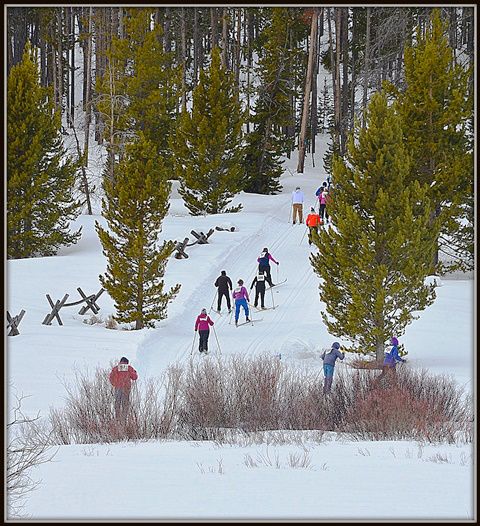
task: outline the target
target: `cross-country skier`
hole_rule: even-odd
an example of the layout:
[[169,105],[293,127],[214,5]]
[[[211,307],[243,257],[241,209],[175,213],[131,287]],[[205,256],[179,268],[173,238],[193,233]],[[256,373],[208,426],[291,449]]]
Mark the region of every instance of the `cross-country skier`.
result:
[[235,324],[237,327],[240,312],[240,308],[243,307],[246,317],[246,322],[250,322],[249,315],[248,303],[250,300],[247,290],[243,285],[244,283],[241,278],[238,282],[238,287],[235,288],[232,295],[235,302]]
[[328,191],[325,187],[322,191],[319,196],[319,204],[320,202],[319,209],[319,214],[323,222],[325,218],[325,210],[327,201]]
[[263,271],[258,271],[257,275],[252,282],[250,289],[251,291],[255,284],[255,297],[254,306],[256,307],[258,306],[258,302],[259,296],[261,301],[261,308],[264,309],[265,307],[264,303],[265,295],[265,279],[266,277]]
[[318,233],[318,228],[322,223],[320,216],[316,213],[314,208],[312,206],[309,214],[306,219],[306,224],[309,229],[308,239],[309,241],[309,245],[313,244],[312,243],[312,232],[315,231]]
[[335,363],[337,359],[343,360],[345,357],[345,353],[340,351],[340,344],[337,342],[333,342],[331,349],[322,353],[321,358],[324,362],[323,369],[325,378],[324,382],[323,393],[326,394],[330,393],[333,380],[334,371]]
[[114,400],[115,414],[117,418],[121,418],[125,417],[130,406],[130,394],[132,383],[132,381],[137,381],[138,375],[134,368],[129,365],[129,361],[126,357],[122,357],[118,365],[113,368],[109,376],[109,380],[114,388]]
[[320,196],[322,192],[326,189],[328,189],[327,182],[323,182],[322,184],[323,185],[319,187],[315,193],[316,197],[320,200]]
[[222,297],[225,296],[229,314],[231,311],[230,292],[233,288],[232,281],[227,275],[225,270],[222,270],[220,276],[216,279],[215,284],[218,290],[217,293],[218,297],[217,306],[217,311],[220,312],[221,310],[221,305]]
[[298,216],[299,223],[303,223],[303,212],[304,194],[298,186],[292,193],[293,221],[295,225],[297,216]]
[[279,264],[268,251],[268,248],[264,248],[259,258],[257,258],[257,262],[259,263],[258,270],[264,272],[266,276],[266,280],[271,287],[275,286],[273,285],[271,275],[270,260],[279,265]]
[[204,307],[201,311],[200,315],[198,315],[195,324],[195,331],[199,331],[199,352],[207,353],[208,351],[209,325],[213,327],[214,323],[208,315],[207,311]]

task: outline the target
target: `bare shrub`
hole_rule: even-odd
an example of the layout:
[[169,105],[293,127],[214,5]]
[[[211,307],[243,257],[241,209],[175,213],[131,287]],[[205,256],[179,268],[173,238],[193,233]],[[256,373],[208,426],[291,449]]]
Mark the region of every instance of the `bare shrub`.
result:
[[106,319],[105,320],[105,327],[109,329],[118,329],[118,324],[116,320],[114,319],[113,315],[108,315]]
[[45,425],[40,423],[39,415],[33,418],[26,417],[21,411],[21,403],[24,396],[17,399],[17,404],[13,411],[13,418],[7,425],[7,433],[8,437],[6,471],[6,487],[8,515],[12,519],[22,517],[22,512],[27,494],[34,490],[40,483],[33,480],[30,475],[32,468],[52,460],[58,450],[52,448],[50,434],[47,430]]
[[97,314],[92,314],[89,318],[85,318],[83,319],[83,323],[91,325],[99,324],[103,324],[104,321],[101,316],[95,315]]
[[114,396],[113,389],[109,381],[109,370],[97,368],[92,378],[85,372],[76,371],[73,385],[64,384],[67,394],[67,400],[65,409],[50,409],[50,422],[52,427],[53,439],[58,444],[111,442],[125,440],[164,438],[171,433],[175,424],[173,416],[176,412],[175,406],[178,393],[178,376],[173,369],[165,376],[166,382],[164,394],[163,383],[150,378],[139,385],[134,383],[130,395],[130,407],[124,418],[116,418],[114,408]]

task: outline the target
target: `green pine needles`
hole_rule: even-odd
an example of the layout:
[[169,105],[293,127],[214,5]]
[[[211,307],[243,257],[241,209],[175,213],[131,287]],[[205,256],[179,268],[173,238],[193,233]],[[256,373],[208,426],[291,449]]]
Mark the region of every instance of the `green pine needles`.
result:
[[385,344],[392,335],[400,336],[406,327],[415,317],[413,313],[424,309],[433,302],[435,295],[433,287],[424,283],[428,275],[438,232],[430,223],[432,204],[428,196],[428,185],[421,186],[418,181],[408,182],[412,161],[403,142],[402,121],[394,106],[388,106],[386,95],[379,93],[374,95],[368,108],[366,129],[356,123],[348,142],[345,160],[334,155],[333,170],[335,188],[327,207],[335,226],[321,230],[314,240],[319,249],[318,254],[311,256],[312,267],[322,280],[320,287],[320,299],[326,305],[322,317],[331,334],[351,340],[350,350],[364,354],[375,353],[377,361],[383,360]]
[[108,260],[107,271],[100,279],[102,285],[114,300],[117,314],[114,318],[120,322],[135,322],[135,329],[154,326],[155,321],[167,318],[167,305],[176,295],[181,288],[178,284],[165,293],[163,279],[168,257],[173,253],[174,245],[173,241],[165,241],[159,248],[158,240],[163,220],[168,211],[169,206],[168,202],[171,186],[167,179],[168,170],[156,153],[155,145],[141,134],[137,140],[127,145],[124,157],[115,168],[115,178],[104,177],[105,198],[102,202],[103,215],[108,223],[108,231],[96,223],[96,229],[103,247],[103,252]]
[[171,137],[171,146],[174,153],[176,177],[181,181],[180,192],[188,209],[192,215],[213,214],[228,212],[238,212],[242,205],[228,208],[228,205],[237,192],[242,190],[242,171],[241,167],[243,114],[235,87],[233,75],[222,67],[218,46],[212,50],[212,58],[209,70],[201,70],[199,83],[193,91],[193,106],[190,114],[184,107],[175,135]]
[[78,165],[64,151],[61,136],[61,121],[60,112],[55,111],[52,89],[41,87],[35,57],[28,43],[23,56],[22,62],[12,67],[8,80],[7,105],[7,250],[8,258],[23,258],[55,255],[60,247],[75,243],[80,236],[80,230],[72,233],[69,229],[70,222],[80,214],[80,204],[73,195]]

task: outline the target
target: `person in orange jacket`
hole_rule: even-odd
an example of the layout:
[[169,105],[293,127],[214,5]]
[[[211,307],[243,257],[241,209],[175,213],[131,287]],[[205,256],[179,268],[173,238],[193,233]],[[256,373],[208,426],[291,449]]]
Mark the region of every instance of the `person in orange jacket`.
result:
[[313,244],[312,243],[312,232],[315,230],[318,234],[318,228],[321,224],[322,226],[322,221],[319,215],[319,214],[316,213],[314,208],[312,207],[310,212],[306,219],[306,224],[309,229],[308,239],[309,241],[309,245]]
[[129,401],[132,382],[137,380],[138,375],[135,369],[129,365],[129,361],[126,357],[122,357],[118,365],[113,368],[109,376],[110,383],[111,383],[115,390],[114,397],[115,395],[115,414],[117,418],[125,415],[129,408]]

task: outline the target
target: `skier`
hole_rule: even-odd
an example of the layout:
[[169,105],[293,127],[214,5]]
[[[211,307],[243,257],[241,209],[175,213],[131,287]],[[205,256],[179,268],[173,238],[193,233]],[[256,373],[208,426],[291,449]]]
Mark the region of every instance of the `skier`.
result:
[[392,337],[390,341],[392,348],[390,352],[385,354],[381,376],[388,372],[395,372],[396,364],[400,362],[404,363],[407,361],[400,357],[398,347],[399,343],[397,337]]
[[295,224],[297,215],[299,219],[299,223],[303,223],[303,213],[304,193],[299,189],[301,188],[297,186],[295,191],[292,194],[293,219],[293,224]]
[[265,295],[265,276],[264,271],[258,271],[257,275],[252,282],[250,289],[251,291],[255,284],[255,297],[254,306],[257,308],[259,296],[261,301],[261,309],[265,309],[264,301]]
[[342,361],[345,357],[345,352],[340,352],[340,344],[337,342],[333,342],[331,349],[322,353],[321,358],[324,362],[323,369],[325,377],[323,392],[325,394],[329,394],[331,391],[331,386],[332,386],[335,363],[338,357]]
[[311,209],[310,213],[307,217],[306,220],[306,224],[309,229],[308,239],[309,241],[309,245],[313,244],[312,243],[312,232],[315,231],[318,233],[318,228],[321,224],[322,226],[322,221],[320,217],[315,211],[315,210],[312,206]]
[[268,248],[264,248],[259,258],[257,258],[257,262],[259,263],[258,270],[264,272],[266,276],[266,280],[269,284],[271,288],[275,285],[272,282],[271,275],[270,260],[271,260],[278,265],[280,264],[271,256],[272,255],[268,252]]
[[243,307],[246,317],[246,322],[250,322],[249,315],[248,303],[250,300],[247,290],[243,285],[243,281],[241,278],[238,282],[238,287],[235,288],[232,295],[235,302],[235,325],[238,326],[238,320],[240,311],[240,307]]
[[232,281],[227,275],[225,270],[222,270],[220,276],[216,279],[215,284],[218,290],[217,292],[218,296],[217,307],[217,311],[220,312],[221,310],[221,305],[222,297],[225,296],[229,314],[231,311],[230,292],[233,288]]
[[324,221],[325,211],[327,199],[328,191],[325,187],[322,191],[319,196],[319,203],[320,201],[319,210],[319,214],[322,220],[322,222]]
[[115,416],[118,418],[122,418],[126,416],[130,405],[129,401],[132,382],[137,380],[138,375],[134,368],[129,365],[129,361],[126,357],[122,357],[118,365],[113,368],[109,376],[109,380],[115,390],[114,393],[114,400]]
[[315,193],[315,194],[320,201],[320,196],[322,192],[326,189],[328,189],[327,182],[323,182],[322,184],[323,185],[319,187]]
[[199,331],[199,352],[207,354],[208,350],[209,325],[213,327],[214,323],[208,315],[207,310],[203,308],[200,315],[198,315],[195,324],[195,331]]

